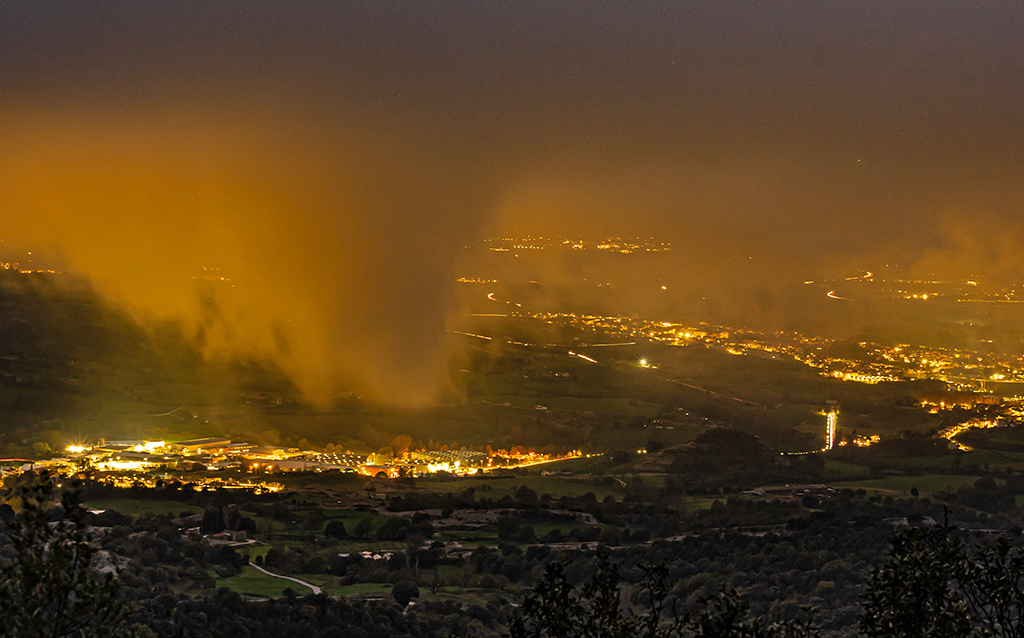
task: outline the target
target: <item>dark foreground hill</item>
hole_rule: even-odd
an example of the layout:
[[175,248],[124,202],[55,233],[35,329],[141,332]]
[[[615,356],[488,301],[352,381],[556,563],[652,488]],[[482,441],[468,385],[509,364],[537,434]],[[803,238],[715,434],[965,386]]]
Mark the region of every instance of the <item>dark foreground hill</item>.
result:
[[820,481],[823,470],[823,461],[816,455],[783,455],[765,445],[755,435],[730,429],[718,428],[703,433],[687,444],[666,449],[649,457],[640,467],[640,471],[665,472],[672,474],[685,474],[688,482],[753,485],[779,481]]
[[18,456],[32,452],[16,448],[40,439],[41,430],[68,425],[61,421],[73,417],[108,417],[111,422],[126,414],[152,414],[171,410],[187,402],[191,404],[237,403],[241,394],[272,391],[277,395],[294,395],[294,387],[276,368],[263,362],[229,360],[209,361],[178,324],[147,322],[103,298],[84,280],[71,275],[0,270],[0,455]]

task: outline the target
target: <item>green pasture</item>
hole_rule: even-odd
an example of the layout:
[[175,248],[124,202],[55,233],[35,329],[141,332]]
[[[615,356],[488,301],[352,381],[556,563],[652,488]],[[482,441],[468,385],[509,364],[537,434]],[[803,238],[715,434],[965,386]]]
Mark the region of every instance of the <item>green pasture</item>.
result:
[[103,498],[88,501],[82,504],[88,509],[101,510],[114,510],[122,514],[134,516],[147,515],[164,515],[171,513],[176,517],[185,512],[192,514],[202,513],[203,508],[196,505],[170,500],[149,500],[122,498]]
[[[290,588],[302,595],[312,593],[310,589],[287,579],[268,576],[246,564],[240,574],[225,579],[217,578],[217,587],[225,586],[242,595],[260,598],[283,597],[285,589]],[[320,585],[298,575],[299,580],[305,580],[314,584]]]
[[[325,594],[329,596],[336,596],[343,595],[341,591],[343,588],[339,584],[339,577],[327,574],[287,574],[287,575],[320,587]],[[304,595],[311,591],[307,588],[292,582],[292,588],[300,595]],[[387,591],[389,594],[391,587],[389,583]]]
[[[359,583],[345,586],[336,585],[331,588],[325,589],[325,593],[330,589],[329,594],[333,596],[347,596],[354,595],[380,597],[390,594],[393,585],[389,583]],[[429,596],[429,591],[422,587],[420,589],[421,598],[425,594]]]
[[375,527],[382,523],[383,519],[374,511],[361,511],[349,509],[340,510],[336,509],[324,509],[323,512],[325,516],[325,524],[333,520],[340,520],[345,526],[348,533],[364,519],[369,518],[375,523]]
[[[226,586],[238,593],[252,597],[280,597],[284,595],[284,589],[291,588],[300,596],[312,593],[311,589],[288,579],[269,576],[246,564],[240,574],[224,579],[217,578],[217,587]],[[391,584],[367,583],[344,587],[340,586],[338,577],[327,574],[280,574],[284,576],[293,577],[319,587],[329,596],[383,592],[390,593]],[[272,573],[278,573],[271,569]]]
[[[241,595],[254,598],[276,598],[284,596],[284,590],[290,588],[300,596],[312,593],[310,589],[291,580],[269,576],[246,564],[238,575],[227,578],[217,578],[214,573],[210,572],[215,578],[217,587],[227,587]],[[325,574],[282,574],[304,581],[321,588],[324,594],[334,597],[343,596],[383,597],[390,594],[393,585],[389,583],[360,583],[342,586],[337,577]],[[468,601],[472,598],[461,594],[472,591],[451,583],[460,576],[450,569],[448,573],[441,573],[445,583],[435,597],[431,595],[427,584],[432,576],[431,572],[425,571],[420,576],[420,600],[425,599],[458,598]]]
[[590,449],[603,450],[633,450],[646,447],[650,441],[654,440],[660,442],[666,447],[672,447],[687,443],[708,428],[703,426],[684,424],[675,425],[670,422],[662,427],[650,426],[636,429],[624,426],[605,428],[594,432]]
[[[383,519],[372,511],[362,512],[355,510],[342,510],[322,509],[316,506],[312,506],[288,512],[291,516],[284,520],[278,520],[249,511],[242,511],[246,516],[254,520],[259,531],[264,534],[269,527],[275,533],[321,535],[330,521],[339,520],[344,524],[347,532],[351,533],[362,520],[368,518],[372,520],[375,528],[383,524]],[[315,510],[319,510],[325,516],[323,521],[310,528],[306,522],[306,518]]]
[[563,495],[575,498],[591,491],[600,500],[610,493],[620,497],[623,491],[617,482],[613,481],[607,484],[602,480],[589,477],[578,478],[570,477],[545,477],[537,475],[528,475],[511,478],[487,478],[467,477],[452,479],[426,478],[417,480],[417,486],[436,492],[461,492],[471,487],[475,489],[475,499],[487,498],[498,500],[507,495],[514,498],[517,490],[523,485],[535,491],[538,496],[548,493],[556,500]]
[[[971,485],[981,477],[979,476],[932,474],[916,476],[890,476],[878,479],[871,479],[852,481],[829,482],[829,486],[838,489],[847,488],[881,492],[892,495],[909,496],[912,488],[917,487],[922,497],[932,495],[941,491],[955,490],[963,485]],[[995,479],[997,484],[1006,484],[1004,479]]]
[[271,545],[251,545],[241,548],[237,548],[236,552],[248,562],[255,562],[257,557],[265,557],[272,547]]
[[686,514],[693,515],[705,510],[710,510],[713,504],[716,500],[725,501],[726,497],[705,497],[689,499],[685,500],[682,506],[681,511]]
[[556,529],[560,530],[563,534],[568,535],[574,529],[583,530],[589,526],[578,523],[568,522],[544,521],[533,523],[529,521],[524,521],[526,524],[531,525],[535,533],[538,538],[542,537]]
[[866,467],[854,463],[825,459],[825,476],[828,481],[842,480],[861,479],[868,477],[871,471]]
[[534,409],[538,405],[543,405],[549,410],[554,410],[574,412],[588,412],[627,417],[639,416],[652,417],[657,415],[662,407],[651,403],[623,398],[584,398],[568,396],[540,396],[532,395],[528,396],[512,395],[489,395],[478,398],[482,402],[496,403],[500,404],[509,403],[507,408],[528,409]]
[[1005,428],[981,429],[972,429],[960,435],[959,439],[971,445],[998,449],[1002,446],[1020,445],[1024,444],[1024,428],[1016,427],[1009,427]]
[[653,436],[664,436],[669,445],[679,445],[690,441],[700,434],[708,430],[706,426],[687,423],[674,423],[670,421],[665,421],[661,428],[654,426],[648,426],[642,430],[648,437]]
[[987,471],[1002,470],[1009,468],[1016,470],[1024,470],[1024,452],[1003,451],[976,448],[966,453],[951,453],[936,457],[929,456],[890,458],[883,457],[879,459],[884,465],[893,465],[903,468],[914,468],[920,470],[939,470],[934,473],[941,473],[941,469],[954,469],[972,471]]
[[535,471],[538,473],[544,471],[572,472],[576,474],[589,474],[601,468],[602,464],[606,464],[605,455],[595,455],[589,458],[585,456],[550,462],[531,467],[531,471]]

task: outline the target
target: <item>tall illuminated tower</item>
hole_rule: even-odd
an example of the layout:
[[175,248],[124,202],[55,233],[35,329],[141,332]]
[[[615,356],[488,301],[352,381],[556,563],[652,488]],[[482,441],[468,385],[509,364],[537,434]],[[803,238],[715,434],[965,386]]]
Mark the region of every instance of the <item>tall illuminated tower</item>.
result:
[[835,442],[837,419],[837,414],[834,410],[827,414],[827,421],[826,442],[825,449],[830,451],[833,447]]

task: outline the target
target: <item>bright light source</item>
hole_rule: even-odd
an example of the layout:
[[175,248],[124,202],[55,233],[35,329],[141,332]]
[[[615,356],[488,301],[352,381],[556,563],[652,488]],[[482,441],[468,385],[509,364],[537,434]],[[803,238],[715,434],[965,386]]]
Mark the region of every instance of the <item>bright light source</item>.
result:
[[640,361],[640,365],[642,366],[646,366],[647,364],[647,360],[645,359],[641,359]]
[[143,468],[143,464],[138,461],[124,461],[115,460],[111,461],[107,461],[97,464],[97,468],[101,470],[138,470]]

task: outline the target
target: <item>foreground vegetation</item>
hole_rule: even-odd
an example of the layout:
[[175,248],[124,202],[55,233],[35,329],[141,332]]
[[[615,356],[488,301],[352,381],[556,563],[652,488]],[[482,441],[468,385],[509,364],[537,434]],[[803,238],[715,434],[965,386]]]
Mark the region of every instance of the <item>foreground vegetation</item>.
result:
[[[658,636],[805,636],[1018,635],[1018,609],[1024,598],[1024,545],[1013,519],[917,498],[879,500],[847,489],[830,498],[770,501],[732,495],[694,516],[651,505],[566,497],[546,502],[525,489],[485,527],[472,532],[481,543],[471,548],[438,541],[444,515],[429,514],[432,504],[487,513],[495,509],[470,494],[434,493],[392,498],[388,510],[331,512],[303,507],[299,499],[263,498],[228,506],[215,505],[224,495],[208,494],[200,526],[247,528],[266,540],[257,544],[209,544],[187,529],[188,523],[169,515],[88,514],[76,501],[78,490],[56,492],[47,478],[27,476],[7,495],[21,510],[5,509],[0,552],[5,596],[18,604],[4,607],[5,627],[19,627],[13,635],[36,635],[40,617],[53,620],[46,635],[66,635],[56,627],[87,619],[90,635],[123,632],[144,636],[241,635],[536,636],[631,635]],[[298,519],[319,511],[327,524],[309,538],[262,536],[250,515]],[[573,513],[589,513],[593,524],[579,524]],[[369,557],[352,550],[378,547]],[[541,527],[548,526],[544,541],[536,538]],[[60,613],[62,599],[74,604]]]

